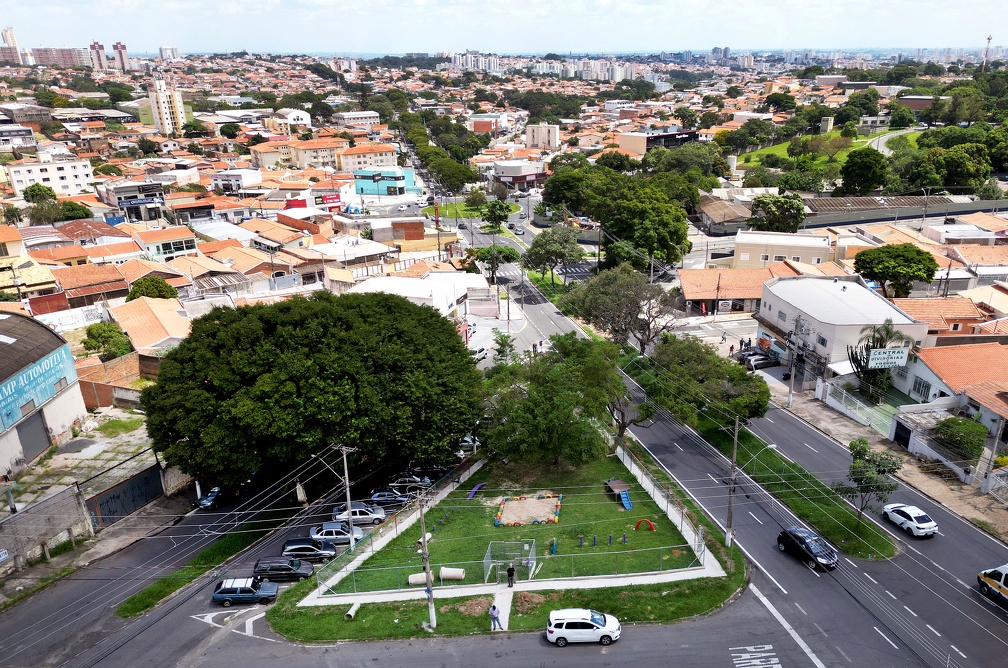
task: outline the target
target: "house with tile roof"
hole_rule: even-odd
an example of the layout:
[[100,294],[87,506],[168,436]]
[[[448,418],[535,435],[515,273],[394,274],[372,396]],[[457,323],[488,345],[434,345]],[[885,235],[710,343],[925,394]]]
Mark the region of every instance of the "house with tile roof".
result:
[[293,273],[292,265],[274,254],[272,257],[268,254],[254,248],[238,247],[225,247],[209,255],[209,256],[250,277],[259,274],[265,274],[273,278],[277,278],[289,275]]
[[65,293],[70,308],[76,308],[100,303],[119,298],[125,298],[128,293],[128,286],[120,271],[113,264],[85,264],[72,267],[53,268],[51,272],[60,290]]
[[109,314],[113,322],[119,325],[136,351],[142,354],[155,355],[162,351],[176,346],[190,334],[191,322],[185,315],[185,311],[178,299],[158,299],[147,297],[140,297],[122,305],[109,308]]
[[958,296],[949,297],[915,298],[895,298],[890,300],[899,309],[914,319],[928,324],[928,335],[922,344],[924,348],[940,345],[938,338],[955,336],[958,341],[965,335],[977,333],[977,328],[989,319],[968,297]]
[[136,241],[130,240],[129,241],[99,245],[86,245],[81,247],[87,256],[89,262],[95,264],[103,264],[118,265],[133,259],[140,259],[146,257],[146,252]]
[[147,256],[156,261],[167,261],[183,255],[197,255],[196,242],[196,234],[186,226],[177,225],[160,229],[137,231],[133,233],[134,239],[140,244]]
[[155,276],[161,278],[177,290],[180,297],[184,298],[189,294],[192,283],[191,278],[172,268],[163,263],[142,259],[134,259],[117,266],[119,270],[124,277],[130,287],[138,280],[147,276]]
[[208,295],[218,295],[227,294],[234,297],[252,294],[254,290],[253,282],[247,276],[216,259],[199,256],[181,256],[167,262],[167,265],[192,279],[192,288],[190,292],[193,297],[202,297]]

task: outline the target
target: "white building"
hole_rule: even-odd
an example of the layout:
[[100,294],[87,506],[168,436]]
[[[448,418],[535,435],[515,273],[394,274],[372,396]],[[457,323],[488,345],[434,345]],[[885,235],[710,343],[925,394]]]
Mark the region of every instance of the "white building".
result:
[[160,59],[168,61],[180,60],[180,55],[177,47],[163,46],[159,48]]
[[379,114],[375,111],[350,111],[348,112],[338,112],[333,115],[333,120],[337,126],[346,127],[359,127],[370,128],[381,123]]
[[24,189],[37,183],[50,187],[57,195],[74,195],[91,192],[93,179],[92,165],[88,159],[61,159],[48,153],[40,153],[36,161],[23,161],[8,163],[7,168],[16,196],[22,196]]
[[0,153],[10,153],[16,150],[33,149],[37,148],[37,141],[31,128],[27,128],[20,125],[0,125]]
[[919,344],[926,339],[929,324],[916,321],[867,286],[859,276],[831,277],[794,276],[774,278],[763,285],[760,309],[754,316],[758,323],[757,340],[767,340],[771,349],[785,359],[788,354],[788,339],[794,340],[797,351],[804,356],[806,372],[822,375],[827,367],[839,376],[852,372],[846,347],[857,345],[863,327],[883,324],[889,318],[896,330],[908,335]]
[[155,125],[162,134],[169,135],[181,132],[185,122],[185,112],[181,93],[173,85],[169,85],[161,71],[155,71],[149,90],[149,96]]
[[551,150],[555,150],[559,148],[560,144],[559,133],[559,125],[550,125],[545,123],[541,123],[536,125],[530,125],[526,126],[526,144],[527,148],[539,148]]
[[130,71],[131,66],[126,46],[120,42],[116,42],[113,46],[114,62],[116,68],[125,73]]
[[226,193],[231,193],[239,191],[254,185],[258,185],[262,183],[262,172],[258,169],[230,169],[217,172],[211,175],[211,188],[215,190],[219,189]]
[[105,46],[95,41],[89,47],[89,52],[91,65],[95,72],[105,72],[107,68]]
[[10,59],[20,64],[25,64],[24,59],[21,53],[12,27],[8,27],[2,30],[2,39],[4,46],[11,50],[11,55],[16,57]]
[[631,100],[626,100],[617,99],[613,100],[606,100],[604,104],[604,109],[607,111],[618,111],[622,109],[628,109],[635,106],[635,102]]

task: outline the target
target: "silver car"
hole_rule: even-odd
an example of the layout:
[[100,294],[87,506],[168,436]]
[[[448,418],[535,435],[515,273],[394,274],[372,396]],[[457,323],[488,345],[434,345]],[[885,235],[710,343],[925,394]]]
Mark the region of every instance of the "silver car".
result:
[[[377,525],[385,520],[386,514],[383,508],[359,502],[351,502],[350,516],[354,525]],[[347,516],[346,503],[336,506],[333,511],[332,518],[333,522],[341,522],[345,524],[347,521]]]
[[351,534],[345,523],[339,522],[327,522],[318,527],[312,527],[309,534],[310,538],[320,541],[324,541],[336,545],[348,545],[352,542],[356,542],[362,539],[363,533],[361,529],[357,527],[353,527],[352,538],[351,542]]

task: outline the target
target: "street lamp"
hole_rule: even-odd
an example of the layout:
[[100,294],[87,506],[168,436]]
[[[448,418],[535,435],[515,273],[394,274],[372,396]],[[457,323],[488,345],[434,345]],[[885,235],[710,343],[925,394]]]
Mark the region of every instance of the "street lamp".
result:
[[[726,524],[725,546],[730,548],[733,544],[734,534],[732,527],[733,511],[733,506],[735,491],[736,477],[738,468],[737,464],[738,418],[736,415],[735,422],[731,467]],[[755,453],[742,467],[743,468],[749,464],[765,449],[776,450],[777,444],[766,444]]]

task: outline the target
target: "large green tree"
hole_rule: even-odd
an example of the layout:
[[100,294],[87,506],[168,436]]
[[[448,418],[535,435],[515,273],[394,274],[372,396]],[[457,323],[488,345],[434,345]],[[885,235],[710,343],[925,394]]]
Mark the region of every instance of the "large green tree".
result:
[[486,224],[483,228],[485,232],[495,231],[499,231],[507,220],[510,213],[510,207],[506,202],[498,200],[492,200],[483,207],[481,214],[481,218]]
[[140,278],[133,283],[127,296],[126,301],[128,302],[143,296],[162,299],[172,299],[178,297],[177,290],[161,277],[149,275]]
[[862,196],[886,183],[888,165],[884,156],[871,146],[851,151],[841,169],[841,175],[843,179],[843,195]]
[[482,406],[478,371],[453,325],[434,310],[387,294],[354,294],[338,296],[319,291],[308,298],[297,297],[283,303],[229,309],[219,308],[193,322],[191,335],[162,359],[157,383],[143,390],[141,399],[154,449],[168,462],[197,477],[231,484],[246,479],[253,471],[287,471],[330,443],[357,447],[351,459],[356,471],[404,466],[409,462],[449,462],[461,436],[471,433]]
[[26,202],[34,204],[47,201],[56,201],[56,196],[54,190],[49,187],[39,183],[35,183],[26,187],[23,191],[22,195]]
[[852,458],[848,474],[848,482],[838,482],[833,485],[834,491],[854,504],[858,511],[857,526],[860,526],[864,510],[874,502],[884,504],[888,499],[890,494],[898,489],[898,484],[893,476],[902,468],[902,460],[898,455],[885,451],[873,451],[866,439],[860,438],[848,444]]
[[656,284],[649,283],[646,277],[636,270],[627,262],[615,268],[604,270],[588,280],[579,282],[562,299],[562,305],[576,315],[607,334],[618,344],[634,343],[642,354],[675,325],[674,313],[675,299],[673,294]]
[[863,395],[877,402],[881,402],[893,383],[890,368],[869,368],[870,354],[872,350],[913,345],[914,341],[910,336],[896,329],[891,319],[887,318],[881,325],[867,325],[861,329],[857,346],[848,346],[848,356],[860,384],[860,390]]
[[[555,269],[560,265],[566,266],[580,261],[584,254],[577,242],[577,231],[568,225],[558,224],[538,233],[522,258],[522,263],[525,268],[534,270],[544,274],[548,269],[551,277],[551,285],[555,286]],[[566,282],[566,274],[563,281]]]
[[777,232],[796,233],[800,227],[806,216],[803,200],[800,195],[794,194],[779,195],[769,194],[764,194],[753,198],[752,215],[747,222],[756,230]]
[[504,246],[496,244],[492,244],[491,246],[481,247],[475,250],[473,254],[476,260],[485,264],[490,271],[491,276],[490,281],[492,284],[496,284],[496,274],[501,265],[516,262],[520,259],[520,252],[509,246]]
[[911,243],[885,245],[859,252],[854,259],[854,270],[867,279],[880,283],[884,296],[903,297],[908,296],[914,282],[931,283],[938,268],[937,262],[931,254]]

